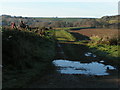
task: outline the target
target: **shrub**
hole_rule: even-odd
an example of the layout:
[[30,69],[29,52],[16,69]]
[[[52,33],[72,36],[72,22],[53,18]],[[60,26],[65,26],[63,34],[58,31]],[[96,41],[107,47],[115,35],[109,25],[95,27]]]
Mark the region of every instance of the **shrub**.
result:
[[97,44],[101,42],[101,38],[98,36],[93,35],[93,36],[90,37],[92,43]]
[[120,44],[119,41],[120,43],[120,38],[116,36],[113,37],[109,39],[110,45],[119,45]]

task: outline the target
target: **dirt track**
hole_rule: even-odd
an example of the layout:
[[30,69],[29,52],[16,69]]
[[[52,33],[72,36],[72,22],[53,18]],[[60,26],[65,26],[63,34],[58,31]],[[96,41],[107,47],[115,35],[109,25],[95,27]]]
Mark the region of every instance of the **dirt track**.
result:
[[[32,82],[29,86],[28,84],[28,88],[116,88],[120,87],[120,85],[118,85],[119,83],[117,82],[120,82],[120,79],[118,79],[118,72],[116,71],[111,72],[110,75],[106,76],[95,76],[79,75],[81,74],[76,75],[62,74],[58,72],[55,70],[56,71],[52,70],[51,69],[51,73],[48,74],[37,80],[35,81],[37,82]],[[67,59],[68,57],[64,52],[63,47],[64,45],[60,43],[59,42],[56,46],[56,55],[55,59]],[[88,50],[85,46],[81,45],[78,47],[84,48],[83,52],[81,49],[80,53],[84,53],[86,48],[86,50]]]

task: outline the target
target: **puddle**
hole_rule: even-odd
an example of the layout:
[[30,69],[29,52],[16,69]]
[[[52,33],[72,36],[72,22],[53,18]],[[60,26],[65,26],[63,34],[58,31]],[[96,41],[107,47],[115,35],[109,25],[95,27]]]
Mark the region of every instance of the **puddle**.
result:
[[112,66],[110,65],[105,65],[101,63],[96,62],[88,63],[80,63],[79,61],[75,61],[63,60],[54,60],[53,63],[57,68],[58,66],[58,70],[56,70],[63,74],[79,74],[92,75],[96,75],[100,76],[105,75],[109,75],[109,73],[107,73],[107,69],[112,70],[116,69]]
[[60,43],[59,45],[58,43],[58,47],[61,47]]
[[93,57],[95,57],[97,56],[93,54]]
[[0,67],[3,67],[1,64]]
[[103,63],[105,61],[101,60],[100,62]]
[[58,53],[64,54],[64,52],[60,52]]
[[86,56],[89,57],[87,56],[96,57],[96,55],[91,53],[92,52],[88,52],[84,54],[86,55],[84,56]]
[[7,37],[10,38],[12,38],[12,36]]

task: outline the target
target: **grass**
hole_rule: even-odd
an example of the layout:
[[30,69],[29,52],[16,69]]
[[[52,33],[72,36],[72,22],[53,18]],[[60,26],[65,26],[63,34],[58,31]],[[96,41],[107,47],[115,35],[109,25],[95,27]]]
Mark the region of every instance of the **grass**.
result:
[[119,52],[120,44],[119,46],[119,41],[120,39],[114,36],[115,37],[107,38],[101,38],[98,36],[94,36],[90,37],[91,41],[88,42],[87,46],[90,48],[91,52],[95,53],[96,55],[102,58],[107,60],[107,62],[109,62],[115,65],[120,65],[119,61],[120,59],[120,55],[118,54]]
[[[101,42],[98,42],[102,40],[100,37],[96,36],[90,37],[91,40],[83,40],[77,41],[75,35],[74,36],[70,33],[72,32],[68,32],[71,30],[65,29],[65,31],[62,27],[62,29],[56,30],[56,39],[60,42],[65,53],[69,58],[69,59],[76,60],[74,59],[79,60],[89,60],[89,58],[85,58],[83,55],[83,53],[90,51],[91,52],[95,54],[100,58],[105,60],[111,64],[116,66],[120,65],[119,61],[120,57],[120,54],[119,56],[118,51],[119,53],[118,48],[120,48],[120,46],[115,44],[111,44],[111,42],[107,43],[105,40],[105,43]],[[80,34],[79,35],[80,37],[84,37]],[[111,41],[111,38],[110,39]]]
[[116,36],[114,35],[110,37],[102,37],[95,35],[93,36],[90,37],[91,41],[91,43],[97,44],[101,44],[114,45],[119,45],[120,43],[120,39],[117,34]]
[[[89,44],[87,45],[91,48],[97,48],[97,50],[105,52],[110,56],[114,57],[118,57],[118,49],[120,46],[114,45],[110,45],[100,44],[92,45],[94,44]],[[95,52],[96,52],[96,51],[95,50]],[[104,55],[105,57],[105,54]]]
[[107,38],[101,38],[98,36],[94,36],[90,37],[91,40],[88,44],[89,48],[90,47],[92,51],[93,52],[97,54],[102,57],[107,58],[111,60],[113,60],[113,59],[117,61],[118,61],[118,59],[120,56],[118,53],[119,53],[119,49],[117,48],[120,48],[119,41],[120,39],[114,36],[114,37],[109,38],[105,39]]
[[43,76],[45,72],[49,71],[49,70],[52,66],[51,62],[53,59],[55,55],[55,43],[53,38],[52,38],[53,36],[48,33],[44,36],[42,37],[37,34],[36,34],[32,32],[27,31],[9,30],[3,30],[2,35],[2,42],[3,46],[2,49],[3,61],[3,88],[14,88],[23,87],[27,84],[34,78],[38,75],[41,76]]
[[90,43],[88,43],[89,49],[90,47],[91,52],[95,53],[96,55],[100,57],[104,60],[105,60],[111,64],[119,67],[120,63],[119,64],[120,60],[119,62],[120,59],[119,50],[118,48],[120,48],[120,46],[118,45],[111,45],[101,44],[97,44],[95,45],[94,43],[94,45]]
[[75,41],[75,39],[71,34],[64,30],[56,30],[55,33],[55,35],[58,41]]

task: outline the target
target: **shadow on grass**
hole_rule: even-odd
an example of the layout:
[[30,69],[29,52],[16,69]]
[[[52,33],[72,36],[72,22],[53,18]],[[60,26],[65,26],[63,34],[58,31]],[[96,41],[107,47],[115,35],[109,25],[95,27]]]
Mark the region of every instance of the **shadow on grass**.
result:
[[90,62],[98,60],[97,59],[97,58],[90,57],[86,57],[85,54],[85,53],[89,52],[89,47],[88,47],[84,45],[79,44],[65,43],[60,43],[63,49],[66,56],[66,59],[71,60],[76,60],[80,61],[84,63],[85,62]]
[[70,34],[72,34],[76,39],[76,41],[85,40],[89,40],[91,39],[87,36],[83,35],[79,33],[74,32],[70,32]]
[[105,60],[105,64],[109,64],[108,63],[117,67],[120,68],[120,62],[119,64],[120,57],[116,57],[109,55],[110,53],[104,51],[98,50],[98,49],[94,47],[95,48],[91,48],[90,51],[94,53],[99,57],[102,59],[100,60]]
[[75,30],[87,29],[96,28],[94,27],[80,27],[82,28],[79,27],[77,28],[73,28],[69,29],[74,31]]

